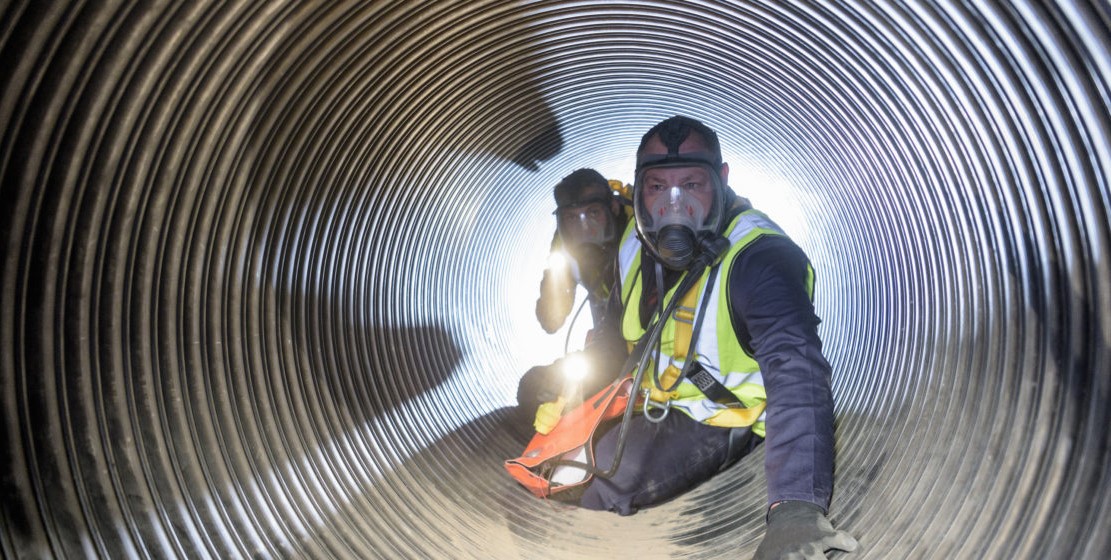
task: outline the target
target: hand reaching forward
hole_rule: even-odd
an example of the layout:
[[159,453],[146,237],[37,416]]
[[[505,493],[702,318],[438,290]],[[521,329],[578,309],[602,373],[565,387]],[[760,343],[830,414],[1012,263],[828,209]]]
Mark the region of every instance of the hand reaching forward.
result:
[[826,551],[833,549],[852,552],[858,547],[857,541],[845,531],[835,530],[818,505],[800,501],[785,501],[777,504],[769,513],[765,537],[755,553],[754,560],[827,560]]

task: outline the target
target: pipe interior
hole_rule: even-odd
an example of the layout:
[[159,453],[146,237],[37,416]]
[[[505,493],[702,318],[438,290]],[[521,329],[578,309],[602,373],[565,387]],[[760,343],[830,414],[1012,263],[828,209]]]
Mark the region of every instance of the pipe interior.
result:
[[[520,454],[526,435],[510,421],[519,375],[562,354],[566,332],[544,335],[533,314],[553,224],[551,187],[574,168],[591,167],[629,183],[639,135],[661,119],[679,113],[702,119],[720,134],[733,188],[776,219],[809,255],[817,271],[816,302],[837,405],[837,472],[831,519],[862,542],[858,558],[1097,558],[1110,553],[1111,268],[1107,264],[1111,191],[1111,10],[1103,1],[889,2],[463,1],[429,2],[158,2],[151,5],[13,2],[0,6],[0,173],[3,177],[0,354],[3,394],[2,548],[4,557],[230,557],[721,558],[751,555],[763,534],[765,497],[762,450],[680,498],[627,518],[536,500],[504,473],[502,461]],[[589,325],[572,326],[572,346]]]

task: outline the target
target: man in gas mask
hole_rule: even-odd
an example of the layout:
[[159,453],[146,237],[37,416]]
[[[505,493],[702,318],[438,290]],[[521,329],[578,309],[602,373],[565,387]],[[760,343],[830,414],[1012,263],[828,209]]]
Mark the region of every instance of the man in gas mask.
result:
[[[585,289],[594,326],[603,322],[610,291],[615,281],[616,250],[620,235],[630,220],[619,191],[624,185],[618,181],[609,181],[594,169],[584,168],[570,173],[556,185],[553,192],[556,203],[557,228],[551,246],[548,265],[543,275],[536,307],[537,318],[546,332],[553,333],[563,326],[573,308],[578,285]],[[542,403],[553,403],[570,390],[564,375],[565,360],[561,359],[552,364],[533,367],[521,379],[518,389],[518,409],[523,421],[533,422]],[[618,337],[602,340],[594,336],[593,329],[588,335],[582,354],[590,371],[574,391],[589,394],[612,380],[613,371],[621,362],[624,342]],[[539,430],[546,431],[562,409],[549,407],[554,413],[542,416],[535,424]]]
[[536,307],[537,318],[546,332],[554,333],[564,324],[573,307],[576,289],[580,285],[585,289],[593,320],[599,322],[604,313],[604,307],[614,280],[615,255],[619,235],[625,228],[628,218],[620,197],[612,188],[612,184],[595,170],[586,168],[576,170],[561,180],[553,190],[557,208],[553,213],[557,219],[557,228],[551,245],[548,268],[544,272]]
[[645,403],[638,414],[603,433],[594,447],[599,472],[618,461],[615,474],[595,477],[579,500],[582,506],[626,515],[673,497],[705,481],[762,443],[766,450],[765,470],[768,486],[767,532],[755,557],[761,559],[786,557],[824,558],[826,549],[854,550],[857,544],[846,532],[833,530],[826,516],[832,495],[834,438],[830,364],[822,355],[812,297],[814,274],[806,255],[768,218],[732,192],[716,133],[697,120],[678,116],[662,121],[645,134],[639,147],[633,197],[636,225],[626,228],[618,252],[618,288],[610,299],[611,322],[633,349],[626,366],[638,378]]

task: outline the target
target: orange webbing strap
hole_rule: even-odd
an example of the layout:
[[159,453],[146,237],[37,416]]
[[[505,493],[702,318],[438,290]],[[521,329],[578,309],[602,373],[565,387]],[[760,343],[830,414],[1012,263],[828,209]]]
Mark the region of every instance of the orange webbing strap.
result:
[[[504,465],[509,474],[539,498],[555,497],[559,493],[584,486],[593,478],[593,474],[581,469],[573,481],[567,482],[567,476],[559,476],[559,469],[576,467],[563,467],[552,464],[561,459],[570,459],[594,465],[593,446],[593,436],[598,427],[604,421],[623,415],[631,395],[632,377],[626,377],[613,383],[585,401],[578,407],[562,416],[551,432],[534,436],[520,457],[505,461]],[[553,476],[560,478],[565,482],[553,482]]]

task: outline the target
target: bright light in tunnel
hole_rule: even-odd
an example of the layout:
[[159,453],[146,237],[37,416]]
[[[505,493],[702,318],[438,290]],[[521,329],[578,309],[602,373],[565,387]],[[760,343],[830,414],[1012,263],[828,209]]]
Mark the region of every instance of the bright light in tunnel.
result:
[[[530,367],[549,364],[566,352],[580,348],[587,332],[592,326],[588,310],[576,315],[585,299],[585,291],[577,288],[571,313],[559,330],[550,334],[542,330],[536,315],[536,306],[540,293],[540,285],[545,269],[570,265],[562,253],[550,251],[550,244],[556,223],[551,211],[550,192],[546,185],[553,185],[566,173],[554,172],[545,177],[533,179],[535,183],[546,187],[536,196],[539,200],[535,205],[524,205],[509,227],[522,233],[513,245],[505,248],[512,254],[508,261],[510,266],[504,275],[499,275],[499,305],[509,323],[497,331],[511,338],[504,344],[509,353],[502,365],[505,382],[499,384],[500,390],[496,400],[502,405],[515,403],[516,382]],[[490,334],[487,342],[492,343],[498,335]]]
[[629,150],[630,152],[628,157],[607,161],[599,164],[593,167],[606,178],[612,180],[620,180],[627,184],[632,184],[634,180],[634,174],[636,161],[635,154],[636,145],[632,143]]
[[[553,162],[545,166],[543,176],[529,178],[533,183],[547,187],[537,191],[537,204],[522,206],[513,228],[524,233],[522,240],[513,249],[512,269],[507,271],[505,287],[504,306],[512,324],[505,330],[512,333],[511,356],[508,367],[518,376],[532,366],[548,364],[568,353],[580,350],[593,323],[586,301],[586,293],[581,287],[576,290],[575,301],[570,314],[561,328],[550,335],[539,326],[535,313],[541,278],[545,269],[568,265],[564,255],[549,252],[549,244],[556,225],[551,213],[552,205],[549,185],[554,186],[563,176],[580,167],[594,168],[605,177],[631,183],[635,166],[635,142],[629,142],[628,156],[596,163],[591,161]],[[507,403],[514,401],[515,382],[503,385],[500,401]]]
[[562,363],[562,372],[566,381],[575,384],[580,383],[583,379],[589,375],[589,364],[582,353],[578,352],[574,352],[567,355]]
[[729,166],[729,183],[736,194],[750,200],[754,208],[764,213],[776,223],[797,243],[805,249],[808,245],[807,233],[808,229],[807,220],[800,202],[797,187],[777,171],[759,163],[743,158],[732,156],[726,153],[722,155]]
[[[551,193],[545,190],[540,197],[539,207],[527,207],[528,216],[521,217],[522,222],[521,231],[535,232],[514,259],[518,263],[510,275],[521,280],[511,284],[507,299],[513,318],[519,321],[514,332],[513,349],[517,356],[536,364],[548,363],[561,357],[563,353],[581,349],[587,333],[594,326],[585,302],[585,290],[578,288],[570,315],[558,331],[550,334],[541,329],[536,317],[536,303],[540,293],[540,282],[545,268],[565,267],[569,265],[562,253],[550,253],[549,246],[555,227],[555,221],[549,208]],[[578,161],[546,166],[547,177],[537,179],[537,183],[552,186],[574,169],[588,167],[598,171],[605,178],[631,183],[635,164],[635,142],[630,142],[629,156],[600,162]],[[531,367],[522,363],[522,367]]]
[[547,267],[554,272],[560,271],[569,264],[563,251],[552,251],[549,255],[547,261]]

